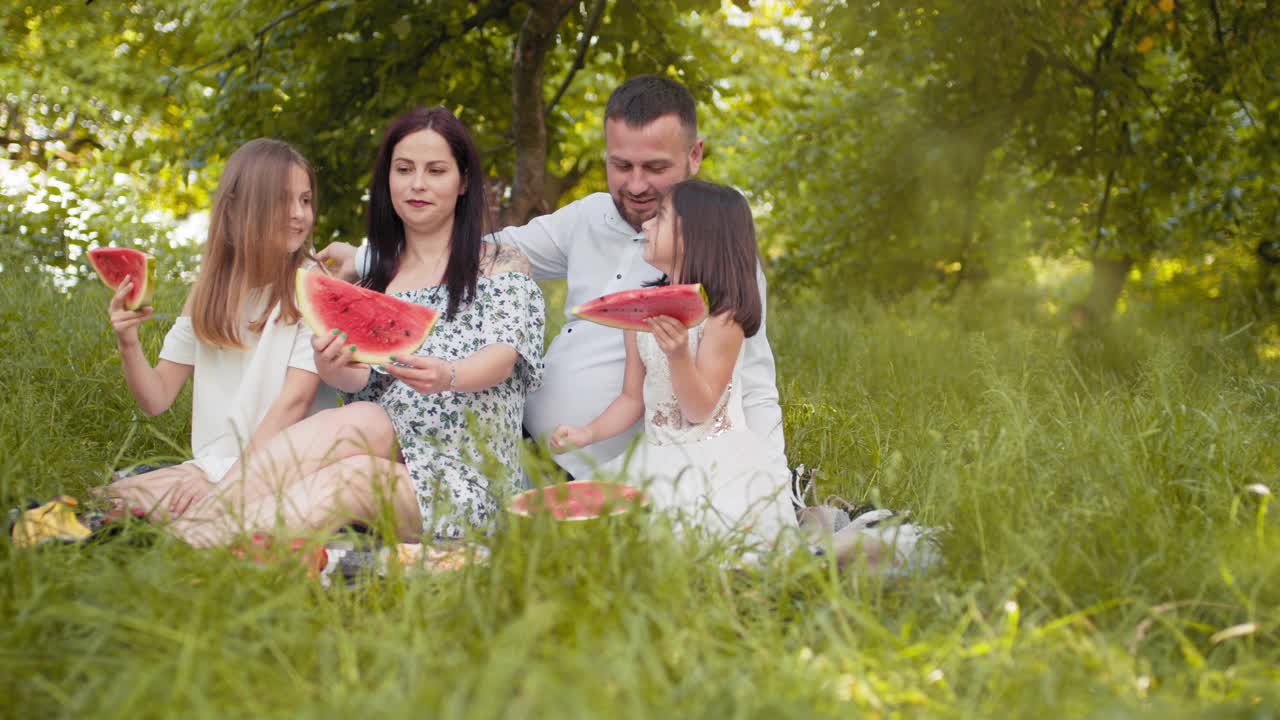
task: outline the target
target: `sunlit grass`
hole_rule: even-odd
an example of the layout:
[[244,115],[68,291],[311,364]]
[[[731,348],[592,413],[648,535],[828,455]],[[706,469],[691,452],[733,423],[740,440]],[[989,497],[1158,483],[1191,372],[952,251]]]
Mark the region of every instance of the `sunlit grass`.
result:
[[[925,302],[837,310],[800,302],[773,308],[769,331],[776,354],[792,461],[820,468],[819,493],[911,510],[920,521],[944,528],[945,566],[929,576],[890,582],[838,575],[820,562],[780,557],[757,569],[734,571],[715,548],[619,524],[570,535],[539,526],[493,536],[491,562],[449,576],[399,576],[326,590],[287,567],[253,567],[222,551],[198,551],[140,529],[154,543],[0,550],[0,695],[16,717],[70,716],[789,717],[929,716],[956,717],[1267,717],[1280,703],[1280,523],[1268,492],[1280,492],[1280,365],[1260,358],[1272,331],[1209,307],[1158,305],[1139,295],[1102,337],[1075,338],[1039,306],[1042,295],[998,294],[938,306]],[[119,375],[100,287],[61,296],[22,278],[7,278],[0,290],[3,347],[0,493],[7,504],[101,483],[112,464],[179,453],[188,441],[188,413],[181,409],[151,420],[136,414]],[[181,295],[166,291],[156,304],[176,307]],[[153,354],[164,328],[143,334]]]

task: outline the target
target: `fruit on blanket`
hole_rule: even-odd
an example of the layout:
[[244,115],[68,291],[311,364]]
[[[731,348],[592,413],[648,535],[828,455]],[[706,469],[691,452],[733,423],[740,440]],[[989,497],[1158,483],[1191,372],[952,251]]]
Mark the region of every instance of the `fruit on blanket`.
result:
[[247,541],[241,540],[233,544],[230,549],[233,556],[249,561],[257,565],[268,565],[281,562],[295,562],[302,566],[310,577],[318,577],[328,562],[328,555],[324,546],[312,545],[304,538],[294,538],[285,543],[279,541],[268,533],[259,532],[252,534]]
[[512,498],[508,507],[513,514],[524,517],[530,517],[539,512],[548,511],[558,520],[576,521],[623,514],[648,504],[648,497],[637,488],[622,483],[588,480],[581,480],[528,490]]
[[368,289],[356,286],[318,272],[299,270],[296,283],[296,297],[304,320],[317,336],[323,336],[337,329],[347,334],[347,341],[356,347],[353,357],[358,363],[389,364],[391,356],[412,354],[424,343],[438,317],[437,311]]
[[604,325],[629,330],[649,331],[645,319],[658,316],[670,316],[681,322],[687,327],[693,327],[705,319],[709,310],[709,302],[705,291],[700,284],[679,284],[616,292],[576,306],[570,311],[577,317]]
[[155,258],[143,252],[129,248],[96,248],[88,251],[88,256],[91,264],[107,286],[116,291],[127,278],[131,279],[133,288],[125,299],[125,308],[132,311],[149,304],[154,291]]

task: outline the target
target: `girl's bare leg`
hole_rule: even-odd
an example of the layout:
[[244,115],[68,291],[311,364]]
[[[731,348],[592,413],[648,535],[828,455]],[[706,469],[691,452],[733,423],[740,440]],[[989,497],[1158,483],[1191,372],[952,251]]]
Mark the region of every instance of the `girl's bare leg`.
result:
[[185,481],[206,477],[202,469],[193,464],[188,463],[164,468],[118,480],[106,486],[91,491],[93,495],[113,502],[117,510],[140,509],[153,519],[165,520],[169,519],[170,494]]
[[280,527],[292,532],[332,531],[354,521],[372,524],[390,510],[398,535],[404,540],[416,540],[421,532],[421,516],[412,483],[404,466],[383,458],[365,455],[348,457],[288,484],[278,493],[265,496],[248,503],[243,513],[225,512],[219,516],[196,521],[184,517],[172,525],[172,529],[185,540],[196,546],[226,545],[236,534],[247,531],[270,530]]
[[322,411],[287,428],[243,460],[232,466],[216,491],[188,510],[182,517],[197,522],[221,516],[228,507],[243,510],[258,499],[279,494],[283,488],[328,466],[351,457],[370,455],[381,457],[391,457],[395,439],[394,427],[383,409],[374,403],[358,402],[334,409]]

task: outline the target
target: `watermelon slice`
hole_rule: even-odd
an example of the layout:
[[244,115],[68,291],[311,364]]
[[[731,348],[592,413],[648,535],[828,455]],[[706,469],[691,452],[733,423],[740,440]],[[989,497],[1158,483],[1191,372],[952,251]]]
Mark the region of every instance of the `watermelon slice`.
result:
[[648,505],[648,497],[637,488],[622,483],[587,480],[580,480],[529,490],[515,496],[509,503],[509,512],[522,517],[530,517],[541,511],[549,511],[557,520],[576,521],[625,514],[632,510]]
[[576,306],[570,311],[577,317],[604,325],[628,330],[649,331],[645,319],[658,316],[670,316],[681,322],[687,327],[692,327],[705,320],[709,311],[709,302],[705,291],[700,284],[681,284],[616,292]]
[[322,336],[336,329],[346,333],[349,342],[357,347],[352,358],[358,362],[373,364],[388,364],[391,356],[410,355],[421,347],[438,318],[438,313],[430,308],[415,304],[315,272],[300,269],[297,276],[296,293],[299,308],[307,324],[317,336]]
[[125,299],[125,308],[132,311],[149,304],[154,291],[155,258],[143,252],[128,248],[96,248],[88,251],[88,257],[95,270],[107,286],[117,291],[126,278],[132,279],[132,289]]

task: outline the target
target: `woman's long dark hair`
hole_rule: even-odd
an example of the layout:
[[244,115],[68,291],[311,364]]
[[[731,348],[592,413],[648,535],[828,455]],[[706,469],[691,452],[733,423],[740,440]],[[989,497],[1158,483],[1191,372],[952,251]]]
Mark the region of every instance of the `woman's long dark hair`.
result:
[[448,293],[447,319],[452,319],[462,303],[473,301],[480,272],[482,240],[487,228],[487,210],[486,189],[478,152],[469,131],[447,108],[437,106],[432,108],[416,108],[401,115],[387,128],[374,165],[369,192],[367,227],[370,271],[360,282],[364,286],[383,293],[398,270],[400,256],[405,246],[404,224],[393,207],[389,182],[393,151],[397,144],[408,135],[424,130],[431,130],[441,135],[449,146],[466,191],[458,197],[450,241],[449,258],[443,277]]
[[731,187],[694,179],[679,183],[672,188],[670,198],[677,233],[684,245],[679,283],[701,283],[708,296],[711,316],[728,313],[742,326],[746,337],[753,337],[761,325],[763,308],[757,278],[758,252],[753,220],[749,204],[742,194]]

